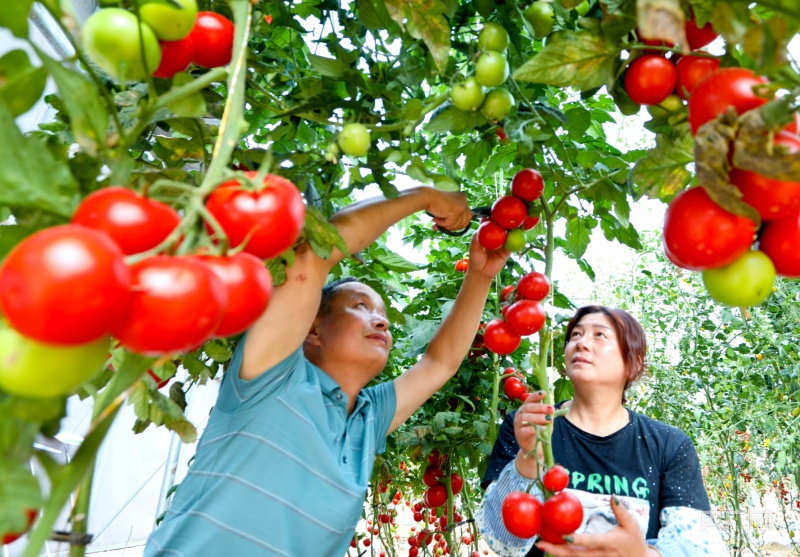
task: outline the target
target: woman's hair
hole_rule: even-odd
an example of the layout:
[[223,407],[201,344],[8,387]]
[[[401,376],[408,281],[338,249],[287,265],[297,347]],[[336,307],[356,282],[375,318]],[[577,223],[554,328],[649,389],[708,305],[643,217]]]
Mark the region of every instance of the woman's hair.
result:
[[[567,326],[565,341],[565,348],[571,336],[572,331],[585,315],[596,313],[601,313],[607,316],[611,322],[615,330],[621,354],[625,363],[626,379],[625,392],[644,373],[646,356],[646,339],[644,331],[638,321],[626,311],[597,305],[590,305],[579,308],[570,320]],[[623,402],[625,398],[623,393]]]

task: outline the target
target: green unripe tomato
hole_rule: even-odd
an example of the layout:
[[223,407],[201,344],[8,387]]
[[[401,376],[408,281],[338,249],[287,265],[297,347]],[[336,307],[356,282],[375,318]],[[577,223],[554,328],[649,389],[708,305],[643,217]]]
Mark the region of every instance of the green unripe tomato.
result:
[[485,117],[491,121],[496,121],[503,120],[510,112],[515,103],[513,95],[507,90],[503,88],[495,88],[488,92],[481,108],[481,110]]
[[68,395],[93,376],[108,358],[110,340],[106,337],[86,344],[64,346],[41,343],[24,337],[14,330],[4,325],[0,325],[0,388],[11,394],[28,398],[54,398]]
[[[162,56],[157,37],[150,27],[139,22],[134,14],[119,8],[106,8],[93,13],[87,20],[82,31],[82,44],[84,49],[100,68],[121,81],[144,79],[148,73],[154,72],[159,66]],[[142,60],[140,41],[143,45],[145,56]]]
[[662,102],[656,105],[646,105],[648,113],[654,118],[660,118],[680,111],[684,109],[684,104],[680,97],[675,94],[671,94]]
[[524,248],[527,242],[523,229],[519,228],[516,228],[509,231],[506,238],[504,248],[510,252],[519,252]]
[[555,14],[551,2],[544,0],[536,0],[525,10],[524,15],[533,29],[535,38],[542,39],[548,36],[553,30],[555,19]]
[[758,305],[770,295],[776,274],[775,267],[767,255],[757,249],[747,252],[734,262],[722,267],[702,271],[702,278],[710,296],[716,301],[723,304],[736,307],[748,307]]
[[591,6],[588,0],[583,0],[579,5],[574,8],[578,14],[581,17],[586,15],[590,9]]
[[484,89],[475,77],[470,77],[465,80],[453,86],[450,93],[451,99],[454,105],[461,110],[468,111],[476,111],[482,104],[485,97],[485,93]]
[[510,72],[508,63],[504,55],[496,51],[487,50],[481,53],[477,61],[475,69],[475,76],[479,84],[488,87],[494,87],[502,84],[508,77]]
[[480,50],[486,50],[502,52],[507,48],[510,40],[508,32],[500,24],[493,22],[487,22],[478,37],[478,45]]
[[169,5],[152,1],[144,4],[140,4],[139,15],[142,21],[150,26],[160,40],[167,41],[177,41],[187,36],[194,26],[198,10],[196,0],[175,0],[182,8],[176,8]]
[[337,139],[337,143],[344,153],[351,156],[358,157],[365,155],[369,150],[371,143],[370,132],[363,124],[355,123],[344,124],[344,126]]

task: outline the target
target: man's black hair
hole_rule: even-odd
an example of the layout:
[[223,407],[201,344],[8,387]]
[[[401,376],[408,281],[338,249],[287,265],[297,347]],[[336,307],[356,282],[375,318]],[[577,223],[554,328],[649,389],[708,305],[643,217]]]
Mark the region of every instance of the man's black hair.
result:
[[337,289],[340,285],[348,283],[356,283],[363,284],[360,280],[354,277],[343,277],[345,278],[338,279],[327,284],[322,288],[322,292],[318,315],[324,317],[330,312],[331,306],[337,295]]

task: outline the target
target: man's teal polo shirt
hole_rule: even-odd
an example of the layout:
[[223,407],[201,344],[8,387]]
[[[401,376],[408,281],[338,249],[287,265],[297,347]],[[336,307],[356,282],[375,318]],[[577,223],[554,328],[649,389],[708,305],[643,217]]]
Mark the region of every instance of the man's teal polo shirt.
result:
[[384,383],[360,391],[352,415],[347,416],[347,396],[333,379],[303,356],[301,348],[253,381],[238,378],[244,344],[242,340],[223,379],[220,393],[185,480],[180,485],[165,519],[149,538],[144,556],[222,557],[299,556],[345,556],[361,513],[376,454],[384,452],[386,436],[397,407],[393,383]]

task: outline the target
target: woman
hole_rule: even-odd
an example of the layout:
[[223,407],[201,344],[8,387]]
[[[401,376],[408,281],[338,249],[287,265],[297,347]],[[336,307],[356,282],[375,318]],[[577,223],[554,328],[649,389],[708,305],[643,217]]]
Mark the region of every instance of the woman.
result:
[[[582,556],[587,557],[686,557],[727,555],[727,549],[710,515],[710,508],[695,448],[686,433],[624,408],[626,389],[643,374],[647,343],[640,324],[625,311],[597,306],[581,307],[567,325],[565,354],[566,372],[574,387],[574,398],[560,406],[569,412],[552,420],[556,408],[543,404],[544,392],[532,393],[518,410],[508,415],[502,426],[481,485],[488,491],[477,516],[480,532],[496,553],[506,557],[541,556],[543,552],[556,557]],[[584,523],[564,546],[513,536],[504,527],[500,511],[505,496],[512,491],[524,491],[540,471],[544,458],[525,457],[535,446],[536,427],[553,424],[552,446],[556,462],[569,469],[569,490],[581,499],[584,509]]]

